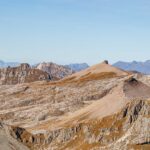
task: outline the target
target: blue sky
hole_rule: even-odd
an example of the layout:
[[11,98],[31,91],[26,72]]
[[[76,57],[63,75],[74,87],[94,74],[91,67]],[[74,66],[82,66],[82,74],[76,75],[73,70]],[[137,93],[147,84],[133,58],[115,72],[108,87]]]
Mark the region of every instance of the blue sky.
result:
[[150,58],[150,0],[0,0],[0,59],[7,61],[29,62],[33,63],[45,61],[55,61],[53,62],[64,64],[76,62],[86,62],[90,64],[95,64],[107,58],[112,63],[121,60],[127,61],[136,60],[143,61]]

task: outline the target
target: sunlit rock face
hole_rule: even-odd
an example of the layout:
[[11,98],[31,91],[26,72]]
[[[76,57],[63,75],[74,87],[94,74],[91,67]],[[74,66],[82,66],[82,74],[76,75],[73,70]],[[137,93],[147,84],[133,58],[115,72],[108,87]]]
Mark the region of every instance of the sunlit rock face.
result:
[[36,68],[43,71],[47,72],[50,76],[52,80],[58,80],[73,74],[75,72],[70,69],[70,68],[60,65],[50,62],[51,63],[44,63],[46,62],[38,64]]
[[50,78],[49,74],[40,70],[36,69],[32,69],[29,64],[24,64],[26,63],[22,64],[18,67],[9,67],[2,69],[0,69],[0,83],[3,84],[10,85],[21,83],[25,83],[37,81],[46,80],[50,80]]

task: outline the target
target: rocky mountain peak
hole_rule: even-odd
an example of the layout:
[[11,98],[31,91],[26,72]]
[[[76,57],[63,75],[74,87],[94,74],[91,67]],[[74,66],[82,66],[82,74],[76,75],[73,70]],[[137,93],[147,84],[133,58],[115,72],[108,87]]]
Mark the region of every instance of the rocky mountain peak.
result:
[[43,71],[36,69],[32,69],[30,65],[26,63],[21,64],[19,67],[9,67],[2,69],[0,69],[0,84],[13,84],[24,83],[37,81],[46,80],[50,80],[50,78],[49,74]]
[[74,73],[75,72],[70,69],[70,68],[60,65],[50,62],[46,63],[47,62],[42,62],[44,63],[40,63],[39,66],[38,64],[36,68],[43,71],[47,72],[53,80],[58,80],[70,75]]
[[26,63],[22,63],[20,66],[21,69],[24,70],[31,69],[31,66],[30,65]]

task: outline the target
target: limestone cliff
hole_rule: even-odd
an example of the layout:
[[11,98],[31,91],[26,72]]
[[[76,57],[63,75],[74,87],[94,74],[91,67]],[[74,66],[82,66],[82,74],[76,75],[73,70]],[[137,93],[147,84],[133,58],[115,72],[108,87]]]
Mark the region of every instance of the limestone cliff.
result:
[[18,67],[9,67],[2,69],[0,69],[0,84],[5,84],[10,85],[21,83],[25,83],[37,81],[46,80],[50,80],[50,78],[49,74],[40,70],[36,69],[32,69],[29,64],[22,64]]
[[38,64],[36,68],[43,71],[47,72],[53,80],[58,80],[70,75],[74,73],[75,72],[70,69],[70,68],[60,65],[56,64],[51,62],[52,63],[40,63],[39,66]]

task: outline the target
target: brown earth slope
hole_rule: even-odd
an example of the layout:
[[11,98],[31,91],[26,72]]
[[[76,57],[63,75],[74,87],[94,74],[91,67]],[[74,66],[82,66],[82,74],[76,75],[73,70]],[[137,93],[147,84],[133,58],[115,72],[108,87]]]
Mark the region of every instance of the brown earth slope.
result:
[[76,73],[71,76],[68,77],[63,79],[63,81],[68,82],[86,82],[92,80],[98,80],[108,78],[118,77],[122,77],[128,75],[129,75],[129,73],[118,68],[116,68],[108,64],[108,61],[104,61],[104,62],[97,64],[86,69],[82,71]]

